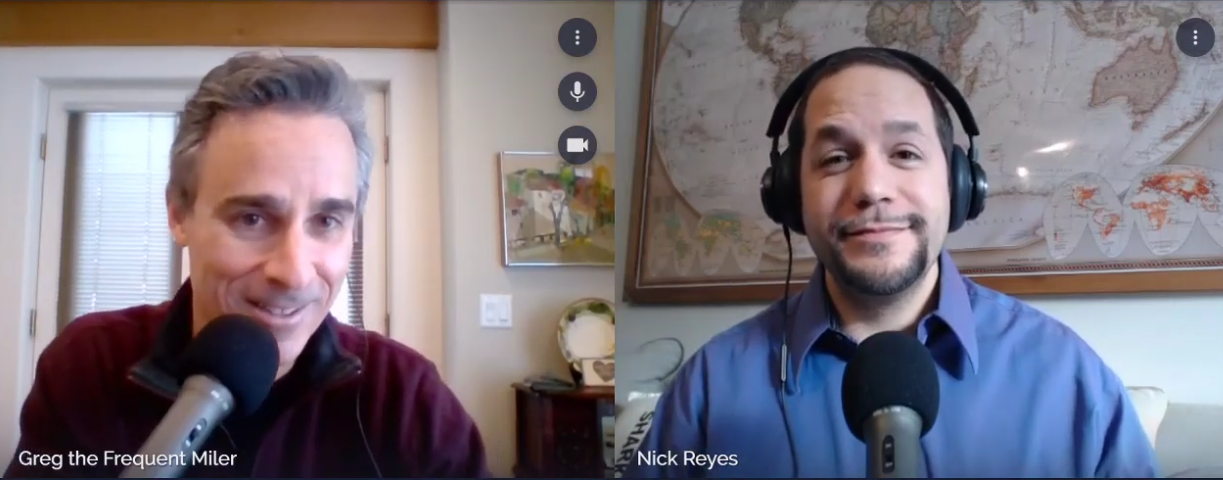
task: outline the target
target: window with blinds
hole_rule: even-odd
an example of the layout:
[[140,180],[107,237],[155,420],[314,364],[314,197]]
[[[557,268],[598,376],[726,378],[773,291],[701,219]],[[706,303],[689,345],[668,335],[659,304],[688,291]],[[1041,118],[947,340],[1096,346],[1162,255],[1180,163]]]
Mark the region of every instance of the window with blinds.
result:
[[60,325],[87,313],[162,302],[170,298],[178,285],[177,262],[178,251],[168,231],[164,192],[169,170],[169,154],[178,118],[176,113],[78,113],[70,116],[61,265],[59,305]]
[[354,245],[348,273],[331,311],[337,320],[364,329],[363,295],[364,279],[364,254],[362,246],[363,230],[363,222],[359,221],[355,226]]

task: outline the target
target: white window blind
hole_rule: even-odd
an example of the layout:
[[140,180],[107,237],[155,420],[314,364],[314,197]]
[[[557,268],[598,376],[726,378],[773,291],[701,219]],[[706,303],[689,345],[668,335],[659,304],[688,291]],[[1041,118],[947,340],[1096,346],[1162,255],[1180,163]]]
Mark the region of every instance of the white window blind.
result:
[[178,118],[176,113],[84,113],[75,115],[71,121],[68,172],[65,188],[64,253],[61,265],[61,315],[68,314],[70,320],[91,312],[126,308],[134,305],[159,303],[171,298],[179,283],[176,268],[177,249],[168,231],[164,189],[169,175],[169,154]]
[[335,302],[331,310],[333,315],[340,321],[364,329],[363,295],[364,287],[364,254],[362,246],[363,230],[363,222],[358,221],[355,227],[355,239],[348,273]]
[[[361,328],[366,328],[367,316],[381,317],[383,313],[376,304],[372,304],[370,309],[365,308],[367,290],[373,292],[371,302],[381,302],[381,291],[384,287],[385,273],[381,272],[379,263],[385,259],[380,237],[385,236],[385,225],[379,220],[384,212],[385,192],[380,180],[385,178],[382,169],[386,153],[383,145],[377,145],[366,212],[374,221],[369,223],[362,218],[354,225],[355,231],[352,257],[346,279],[331,310],[332,314],[340,321]],[[366,97],[367,127],[372,139],[385,139],[385,97],[378,90],[369,90]],[[367,270],[364,265],[367,260],[371,262],[372,268]],[[368,243],[366,235],[373,235]],[[367,247],[375,251],[366,252]]]

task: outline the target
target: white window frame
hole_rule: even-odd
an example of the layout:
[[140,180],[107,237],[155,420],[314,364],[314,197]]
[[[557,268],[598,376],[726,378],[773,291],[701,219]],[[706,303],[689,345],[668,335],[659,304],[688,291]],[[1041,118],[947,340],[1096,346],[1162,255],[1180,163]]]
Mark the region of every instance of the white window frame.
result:
[[42,174],[39,245],[35,279],[36,312],[32,354],[43,351],[57,333],[59,318],[59,294],[63,239],[62,229],[65,210],[65,197],[63,193],[67,176],[68,127],[70,114],[74,111],[107,112],[131,111],[167,113],[179,112],[190,89],[158,88],[52,88],[48,91],[45,158],[42,165]]
[[[90,97],[100,91],[140,90],[140,98],[124,94],[122,100],[135,100],[150,108],[169,108],[173,96],[192,89],[207,71],[235,54],[260,48],[159,47],[73,48],[58,47],[0,47],[0,163],[6,170],[0,177],[0,219],[9,231],[0,242],[0,302],[0,338],[7,342],[0,350],[0,393],[0,424],[0,465],[7,465],[19,437],[18,417],[32,380],[35,359],[55,333],[55,316],[39,314],[38,328],[32,328],[31,313],[57,288],[56,275],[38,275],[51,257],[58,266],[62,240],[39,230],[46,211],[62,216],[62,196],[44,190],[44,176],[62,182],[66,132],[65,106],[83,104],[97,110],[118,97]],[[371,179],[385,184],[385,202],[369,201],[386,205],[386,211],[370,218],[384,218],[385,258],[378,259],[373,245],[367,245],[366,271],[385,270],[385,288],[367,285],[367,303],[382,303],[385,318],[365,318],[367,329],[387,335],[416,349],[443,369],[443,296],[442,292],[438,66],[436,52],[416,50],[330,49],[281,49],[287,53],[316,53],[335,59],[358,81],[381,89],[386,97],[386,142],[374,141],[390,147],[383,179]],[[59,158],[59,165],[41,160],[42,137],[62,134],[63,139],[46,141],[46,158]],[[383,301],[369,300],[375,289],[385,297]],[[47,228],[58,233],[59,226]]]

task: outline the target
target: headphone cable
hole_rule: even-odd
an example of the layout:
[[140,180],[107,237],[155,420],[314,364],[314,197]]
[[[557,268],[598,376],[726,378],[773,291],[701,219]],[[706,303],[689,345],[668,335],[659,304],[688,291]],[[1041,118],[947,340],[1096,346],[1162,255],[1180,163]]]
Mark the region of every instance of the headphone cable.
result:
[[788,351],[788,332],[792,325],[792,313],[790,307],[789,289],[792,279],[793,259],[793,249],[790,229],[783,226],[782,232],[787,246],[787,265],[785,281],[783,285],[783,297],[782,301],[783,317],[779,360],[780,366],[780,387],[777,391],[777,397],[781,407],[784,425],[791,455],[792,478],[797,478],[799,474],[799,465],[797,448],[788,410],[788,404],[787,399],[788,371],[790,367],[790,355]]
[[[357,425],[366,453],[374,470],[375,474],[378,479],[384,478],[376,457],[373,452],[364,427],[361,411],[361,399],[365,381],[358,382],[355,404],[355,410]],[[363,321],[360,330],[363,345],[362,364],[368,359],[370,347],[369,336],[370,332],[364,328],[364,323]],[[360,375],[365,375],[364,366]]]

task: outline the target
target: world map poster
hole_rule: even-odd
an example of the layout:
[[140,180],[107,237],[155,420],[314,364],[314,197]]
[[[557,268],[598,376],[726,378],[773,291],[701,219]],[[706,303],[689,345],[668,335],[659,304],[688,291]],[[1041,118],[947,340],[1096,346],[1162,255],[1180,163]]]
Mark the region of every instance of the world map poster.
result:
[[[638,301],[762,300],[775,298],[785,277],[789,252],[780,227],[765,215],[758,190],[772,144],[764,132],[779,95],[802,69],[825,55],[854,46],[892,47],[915,53],[940,68],[966,96],[983,135],[975,139],[990,186],[985,212],[949,237],[947,246],[964,275],[1009,293],[1063,293],[1190,290],[1223,287],[1223,222],[1218,185],[1223,181],[1223,122],[1216,113],[1223,101],[1223,51],[1218,47],[1197,58],[1183,53],[1175,41],[1179,27],[1192,17],[1223,26],[1223,2],[1181,1],[1038,2],[1032,1],[654,1],[648,25],[641,107],[645,112],[635,184],[634,224],[626,289]],[[794,278],[802,282],[812,273],[816,259],[805,238],[793,238]],[[682,292],[687,294],[648,295],[650,291]]]

